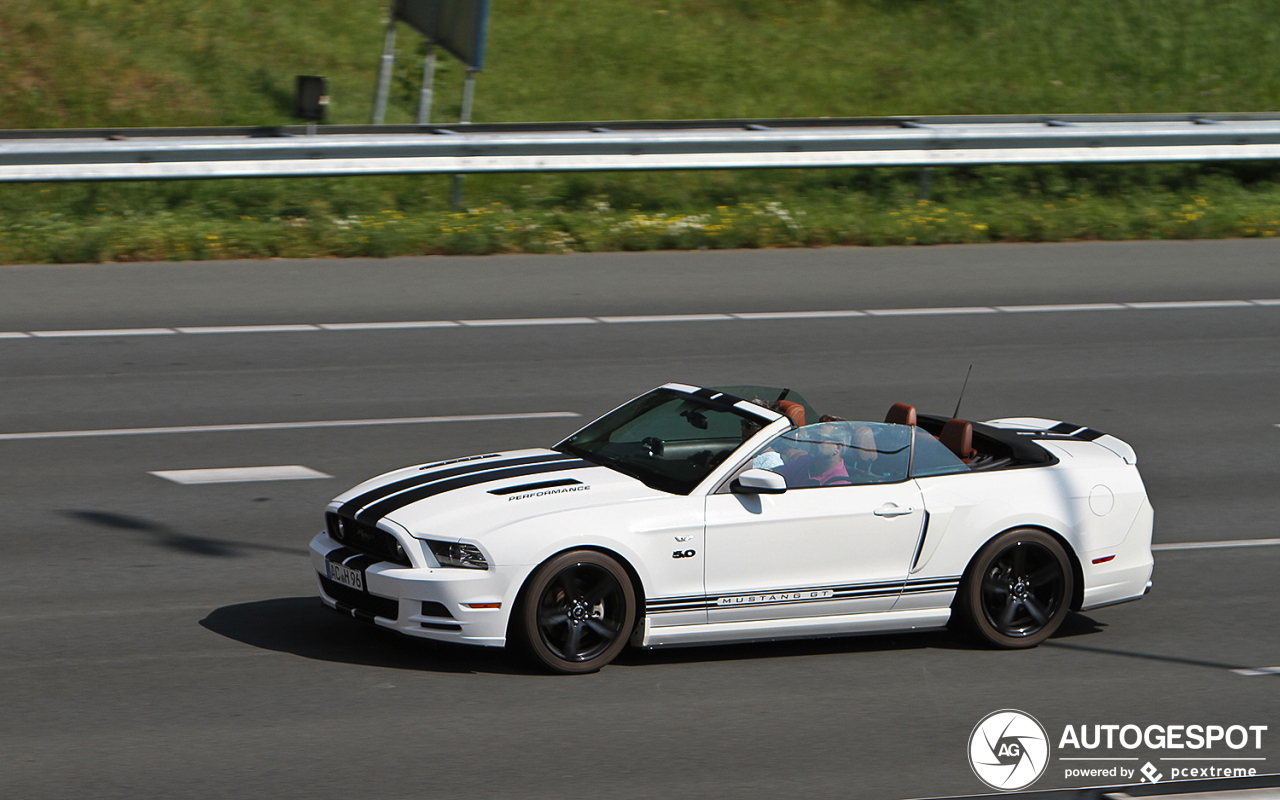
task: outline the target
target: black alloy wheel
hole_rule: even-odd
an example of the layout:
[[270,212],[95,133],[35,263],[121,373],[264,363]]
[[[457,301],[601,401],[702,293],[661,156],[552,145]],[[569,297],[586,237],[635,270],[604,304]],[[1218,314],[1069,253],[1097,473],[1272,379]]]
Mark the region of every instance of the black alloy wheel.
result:
[[566,673],[594,672],[613,660],[628,642],[636,612],[635,593],[628,575],[616,559],[595,551],[571,551],[557,556],[539,567],[526,585],[518,615],[518,637],[537,663],[555,672]]
[[1035,646],[1054,633],[1069,611],[1072,597],[1072,570],[1064,548],[1053,536],[1036,529],[1018,529],[1001,534],[985,545],[971,563],[957,599],[957,610],[975,633],[986,642],[1001,648],[1027,648]]

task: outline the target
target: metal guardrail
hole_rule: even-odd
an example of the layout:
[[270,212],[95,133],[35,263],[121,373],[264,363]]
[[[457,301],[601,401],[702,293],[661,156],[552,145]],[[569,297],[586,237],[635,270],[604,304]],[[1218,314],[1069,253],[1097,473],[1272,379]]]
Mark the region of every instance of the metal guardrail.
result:
[[0,131],[0,182],[347,176],[385,174],[716,169],[1202,161],[1280,159],[1280,114],[1108,115],[925,117],[391,126],[324,126],[311,136],[304,126],[260,128],[182,128]]

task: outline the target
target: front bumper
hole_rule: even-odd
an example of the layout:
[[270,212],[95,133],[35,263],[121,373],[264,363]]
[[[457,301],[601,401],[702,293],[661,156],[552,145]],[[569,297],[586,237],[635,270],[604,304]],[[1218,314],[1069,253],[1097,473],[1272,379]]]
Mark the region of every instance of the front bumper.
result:
[[311,562],[316,570],[321,599],[325,605],[364,621],[410,636],[440,641],[490,646],[504,646],[506,639],[507,621],[521,582],[512,579],[511,570],[495,567],[485,570],[450,568],[414,568],[383,561],[369,563],[370,557],[357,555],[344,559],[345,564],[362,572],[364,589],[356,589],[330,580],[327,555],[345,548],[322,532],[312,540],[310,547]]

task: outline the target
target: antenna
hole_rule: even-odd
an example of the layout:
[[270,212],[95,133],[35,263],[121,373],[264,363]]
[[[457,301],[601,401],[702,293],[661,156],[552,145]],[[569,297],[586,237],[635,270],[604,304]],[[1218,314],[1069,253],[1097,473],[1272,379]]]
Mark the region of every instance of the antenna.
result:
[[970,364],[959,396],[955,410],[953,413],[952,418],[958,418],[958,414],[968,380],[972,371],[972,364]]

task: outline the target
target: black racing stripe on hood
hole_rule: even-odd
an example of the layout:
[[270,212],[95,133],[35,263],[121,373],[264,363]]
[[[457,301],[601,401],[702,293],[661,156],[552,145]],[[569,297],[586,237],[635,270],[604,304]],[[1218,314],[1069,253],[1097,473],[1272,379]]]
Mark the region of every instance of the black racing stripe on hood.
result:
[[479,461],[435,472],[420,474],[377,487],[347,501],[337,510],[340,515],[350,518],[355,518],[361,509],[400,492],[456,476],[509,467],[555,461],[566,461],[574,457],[557,453],[496,461],[490,460]]
[[356,516],[357,521],[374,524],[383,517],[399,509],[432,496],[456,489],[494,481],[552,472],[598,466],[585,460],[570,458],[548,463],[533,464],[493,470],[441,480],[386,498],[360,511]]

